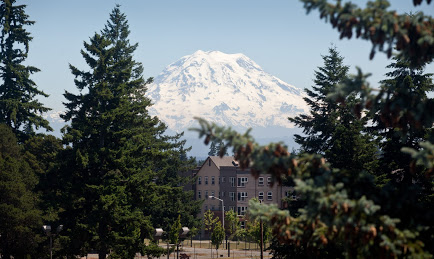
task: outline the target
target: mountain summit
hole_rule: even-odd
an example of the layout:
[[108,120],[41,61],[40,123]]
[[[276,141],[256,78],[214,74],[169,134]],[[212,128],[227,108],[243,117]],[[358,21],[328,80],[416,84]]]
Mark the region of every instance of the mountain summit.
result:
[[155,78],[154,83],[149,86],[147,96],[155,103],[150,109],[150,113],[157,116],[168,125],[169,129],[176,131],[183,131],[195,124],[193,117],[197,116],[221,125],[231,126],[237,128],[271,127],[276,126],[288,128],[293,127],[287,118],[298,114],[307,112],[308,108],[303,99],[304,95],[301,89],[295,87],[267,73],[255,62],[242,54],[227,54],[217,51],[204,51],[200,50],[191,55],[185,56],[166,67],[162,73]]

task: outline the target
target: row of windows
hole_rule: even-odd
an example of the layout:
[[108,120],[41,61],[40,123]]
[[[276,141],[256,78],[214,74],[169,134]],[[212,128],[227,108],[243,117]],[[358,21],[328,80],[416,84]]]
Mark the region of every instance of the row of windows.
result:
[[[238,177],[237,180],[237,187],[245,187],[248,182],[248,178],[246,177]],[[231,185],[231,187],[235,187],[235,177],[229,177],[229,181]],[[264,177],[259,177],[258,180],[258,186],[263,186],[264,184]],[[225,183],[225,177],[218,177],[218,183]],[[207,185],[208,185],[209,181],[209,177],[208,176],[204,176],[204,184]],[[211,176],[211,185],[215,185],[215,177],[213,176]],[[198,185],[201,185],[202,183],[202,177],[199,176],[198,179]],[[271,183],[271,177],[267,177],[267,185],[270,185]]]
[[[247,201],[248,197],[248,193],[246,192],[238,192],[237,200],[240,201]],[[210,192],[210,195],[209,194],[208,190],[204,191],[204,198],[207,199],[211,196],[215,196],[215,192],[213,191]],[[271,200],[273,199],[273,195],[272,191],[268,191],[267,194],[267,200]],[[229,196],[231,201],[235,201],[235,192],[229,192]],[[258,195],[258,199],[260,200],[264,200],[264,192],[259,192]],[[221,198],[225,197],[225,192],[223,191],[218,193],[219,198]],[[197,193],[198,199],[202,199],[202,193],[201,191],[197,191]]]

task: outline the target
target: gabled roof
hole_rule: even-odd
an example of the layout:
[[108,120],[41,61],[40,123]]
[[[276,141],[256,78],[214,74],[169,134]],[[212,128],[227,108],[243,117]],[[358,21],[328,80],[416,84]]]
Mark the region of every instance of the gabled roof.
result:
[[226,156],[222,157],[218,156],[210,156],[209,158],[213,161],[216,166],[220,169],[220,167],[225,166],[230,166],[234,167],[238,166],[238,163],[235,161],[233,156]]

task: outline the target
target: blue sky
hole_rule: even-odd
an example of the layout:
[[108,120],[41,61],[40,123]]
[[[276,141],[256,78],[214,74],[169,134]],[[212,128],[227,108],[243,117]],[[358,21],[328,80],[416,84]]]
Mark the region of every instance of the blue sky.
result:
[[[373,61],[369,61],[370,43],[360,40],[339,40],[339,34],[317,16],[316,12],[306,15],[301,2],[292,0],[221,0],[217,1],[205,0],[75,0],[71,1],[61,0],[18,1],[19,4],[27,4],[26,12],[36,24],[27,28],[34,38],[30,46],[28,64],[38,67],[42,71],[32,76],[40,89],[49,94],[50,98],[40,98],[47,106],[55,110],[64,110],[62,93],[66,90],[76,92],[72,76],[68,67],[69,62],[81,69],[88,69],[80,54],[84,41],[103,28],[115,4],[120,4],[129,21],[131,33],[131,42],[138,42],[139,46],[134,59],[143,63],[145,70],[145,77],[155,77],[168,65],[183,56],[191,54],[198,50],[217,50],[227,53],[243,53],[260,65],[264,70],[299,88],[311,87],[314,70],[322,64],[321,55],[327,54],[328,49],[333,43],[345,58],[345,63],[351,67],[351,72],[355,71],[355,66],[361,67],[363,71],[372,73],[371,84],[375,86],[387,71],[385,67],[389,63],[384,54],[378,53]],[[411,0],[392,1],[392,8],[400,12],[421,11],[434,16],[434,5],[413,8]],[[429,65],[426,70],[434,73],[434,65]]]

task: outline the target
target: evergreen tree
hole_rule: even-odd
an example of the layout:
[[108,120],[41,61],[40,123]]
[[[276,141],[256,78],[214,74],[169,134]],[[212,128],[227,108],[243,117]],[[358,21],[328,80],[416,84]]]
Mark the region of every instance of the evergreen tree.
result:
[[210,151],[208,152],[208,156],[216,156],[218,152],[216,145],[216,142],[214,141],[212,141],[210,145]]
[[[434,90],[434,85],[432,81],[432,74],[424,74],[424,67],[420,66],[415,68],[410,67],[410,63],[395,56],[393,63],[386,67],[393,70],[385,75],[389,78],[382,81],[381,91],[381,95],[385,96],[384,105],[376,105],[372,110],[375,115],[373,120],[374,124],[370,131],[379,134],[383,141],[380,144],[382,154],[380,158],[381,172],[387,175],[387,179],[402,177],[407,184],[421,180],[420,174],[416,175],[411,172],[411,155],[401,152],[402,147],[407,147],[419,150],[420,148],[418,144],[422,141],[434,141],[434,132],[429,119],[425,117],[422,117],[416,121],[418,116],[412,108],[422,109],[425,107],[417,107],[422,103],[430,99],[427,94]],[[392,119],[398,113],[399,117]]]
[[349,67],[343,64],[343,57],[341,57],[335,48],[330,48],[328,56],[323,56],[324,66],[315,71],[315,84],[311,90],[305,89],[308,97],[303,98],[310,107],[310,114],[303,114],[289,120],[302,128],[306,136],[295,135],[295,141],[301,145],[301,149],[305,152],[310,153],[322,154],[331,165],[337,168],[352,170],[359,170],[364,169],[373,172],[375,168],[375,155],[377,151],[376,145],[372,138],[368,135],[363,133],[367,121],[367,117],[359,118],[354,112],[358,99],[352,95],[347,97],[344,105],[328,98],[328,95],[336,91],[337,86],[346,79]]
[[223,141],[212,141],[210,145],[210,150],[208,154],[210,156],[222,156],[220,157],[226,156],[228,155],[227,150],[224,145]]
[[37,183],[37,178],[26,161],[23,157],[15,136],[10,127],[4,124],[0,124],[0,235],[0,253],[3,258],[25,258],[28,256],[42,256],[37,254],[37,249],[38,245],[44,239],[40,236],[42,224],[42,212],[37,208],[38,197],[33,191]]
[[[75,83],[81,94],[65,93],[67,111],[63,118],[72,124],[64,128],[64,142],[72,147],[66,151],[68,157],[62,179],[66,195],[66,211],[62,214],[68,234],[68,254],[87,253],[91,248],[99,250],[99,258],[104,258],[112,250],[111,257],[118,258],[133,258],[135,254],[143,249],[143,239],[150,236],[154,228],[172,222],[178,215],[182,215],[181,222],[191,225],[195,223],[194,217],[199,209],[199,203],[192,200],[193,193],[183,193],[180,184],[183,180],[178,173],[189,169],[193,164],[194,160],[186,158],[184,146],[185,142],[179,140],[181,135],[169,136],[164,134],[166,127],[158,118],[149,116],[148,109],[152,102],[144,96],[146,85],[152,82],[152,77],[145,81],[142,76],[143,66],[132,59],[138,44],[131,45],[128,40],[129,30],[126,17],[116,5],[104,30],[90,38],[90,43],[85,42],[81,53],[91,71],[82,71],[70,64],[70,69],[76,78]],[[178,208],[166,205],[174,202]]]
[[[249,213],[254,218],[268,218],[273,228],[273,235],[280,245],[273,253],[275,258],[312,257],[348,258],[395,257],[430,258],[434,252],[431,244],[434,236],[432,231],[434,152],[434,145],[427,140],[432,140],[432,127],[434,119],[432,98],[427,98],[423,89],[432,89],[432,84],[425,80],[414,80],[407,76],[399,77],[405,71],[411,71],[433,60],[433,18],[420,12],[415,15],[399,14],[395,11],[388,11],[389,2],[384,0],[368,1],[366,9],[349,2],[342,3],[323,0],[302,0],[307,11],[316,10],[340,32],[341,36],[350,38],[353,34],[372,42],[371,59],[377,49],[391,56],[394,45],[400,60],[408,64],[403,67],[397,66],[391,80],[385,81],[380,91],[371,88],[360,68],[357,74],[344,80],[328,96],[342,104],[349,103],[348,96],[358,96],[355,113],[359,115],[362,108],[377,116],[379,131],[386,134],[381,146],[381,168],[394,159],[393,153],[401,152],[410,155],[411,159],[406,161],[394,161],[393,167],[405,172],[407,166],[413,175],[384,185],[379,193],[371,175],[363,171],[334,168],[320,155],[302,154],[298,156],[292,155],[284,145],[271,143],[265,146],[258,145],[248,133],[242,135],[232,130],[223,128],[200,119],[199,137],[205,137],[206,142],[223,139],[232,146],[241,168],[250,168],[253,175],[258,176],[262,173],[267,173],[280,182],[287,177],[294,181],[297,194],[304,199],[304,204],[295,216],[272,205],[261,205],[249,202]],[[402,144],[413,137],[420,138],[418,132],[426,132],[418,146],[401,148],[396,139],[386,139],[392,131],[400,136]],[[386,145],[390,156],[386,159]],[[423,1],[413,1],[416,6]],[[394,168],[387,168],[387,173]]]
[[41,103],[34,98],[39,94],[45,97],[49,96],[37,88],[35,82],[30,79],[30,75],[40,70],[36,67],[24,65],[29,49],[29,44],[32,39],[29,32],[26,31],[25,26],[34,25],[33,21],[28,20],[28,16],[25,12],[25,5],[15,5],[16,0],[3,0],[0,6],[0,24],[1,28],[0,43],[1,50],[0,55],[0,76],[1,80],[0,89],[0,123],[4,123],[11,127],[20,142],[24,142],[30,135],[34,134],[34,130],[41,127],[51,131],[48,121],[43,118],[41,114],[49,110]]

